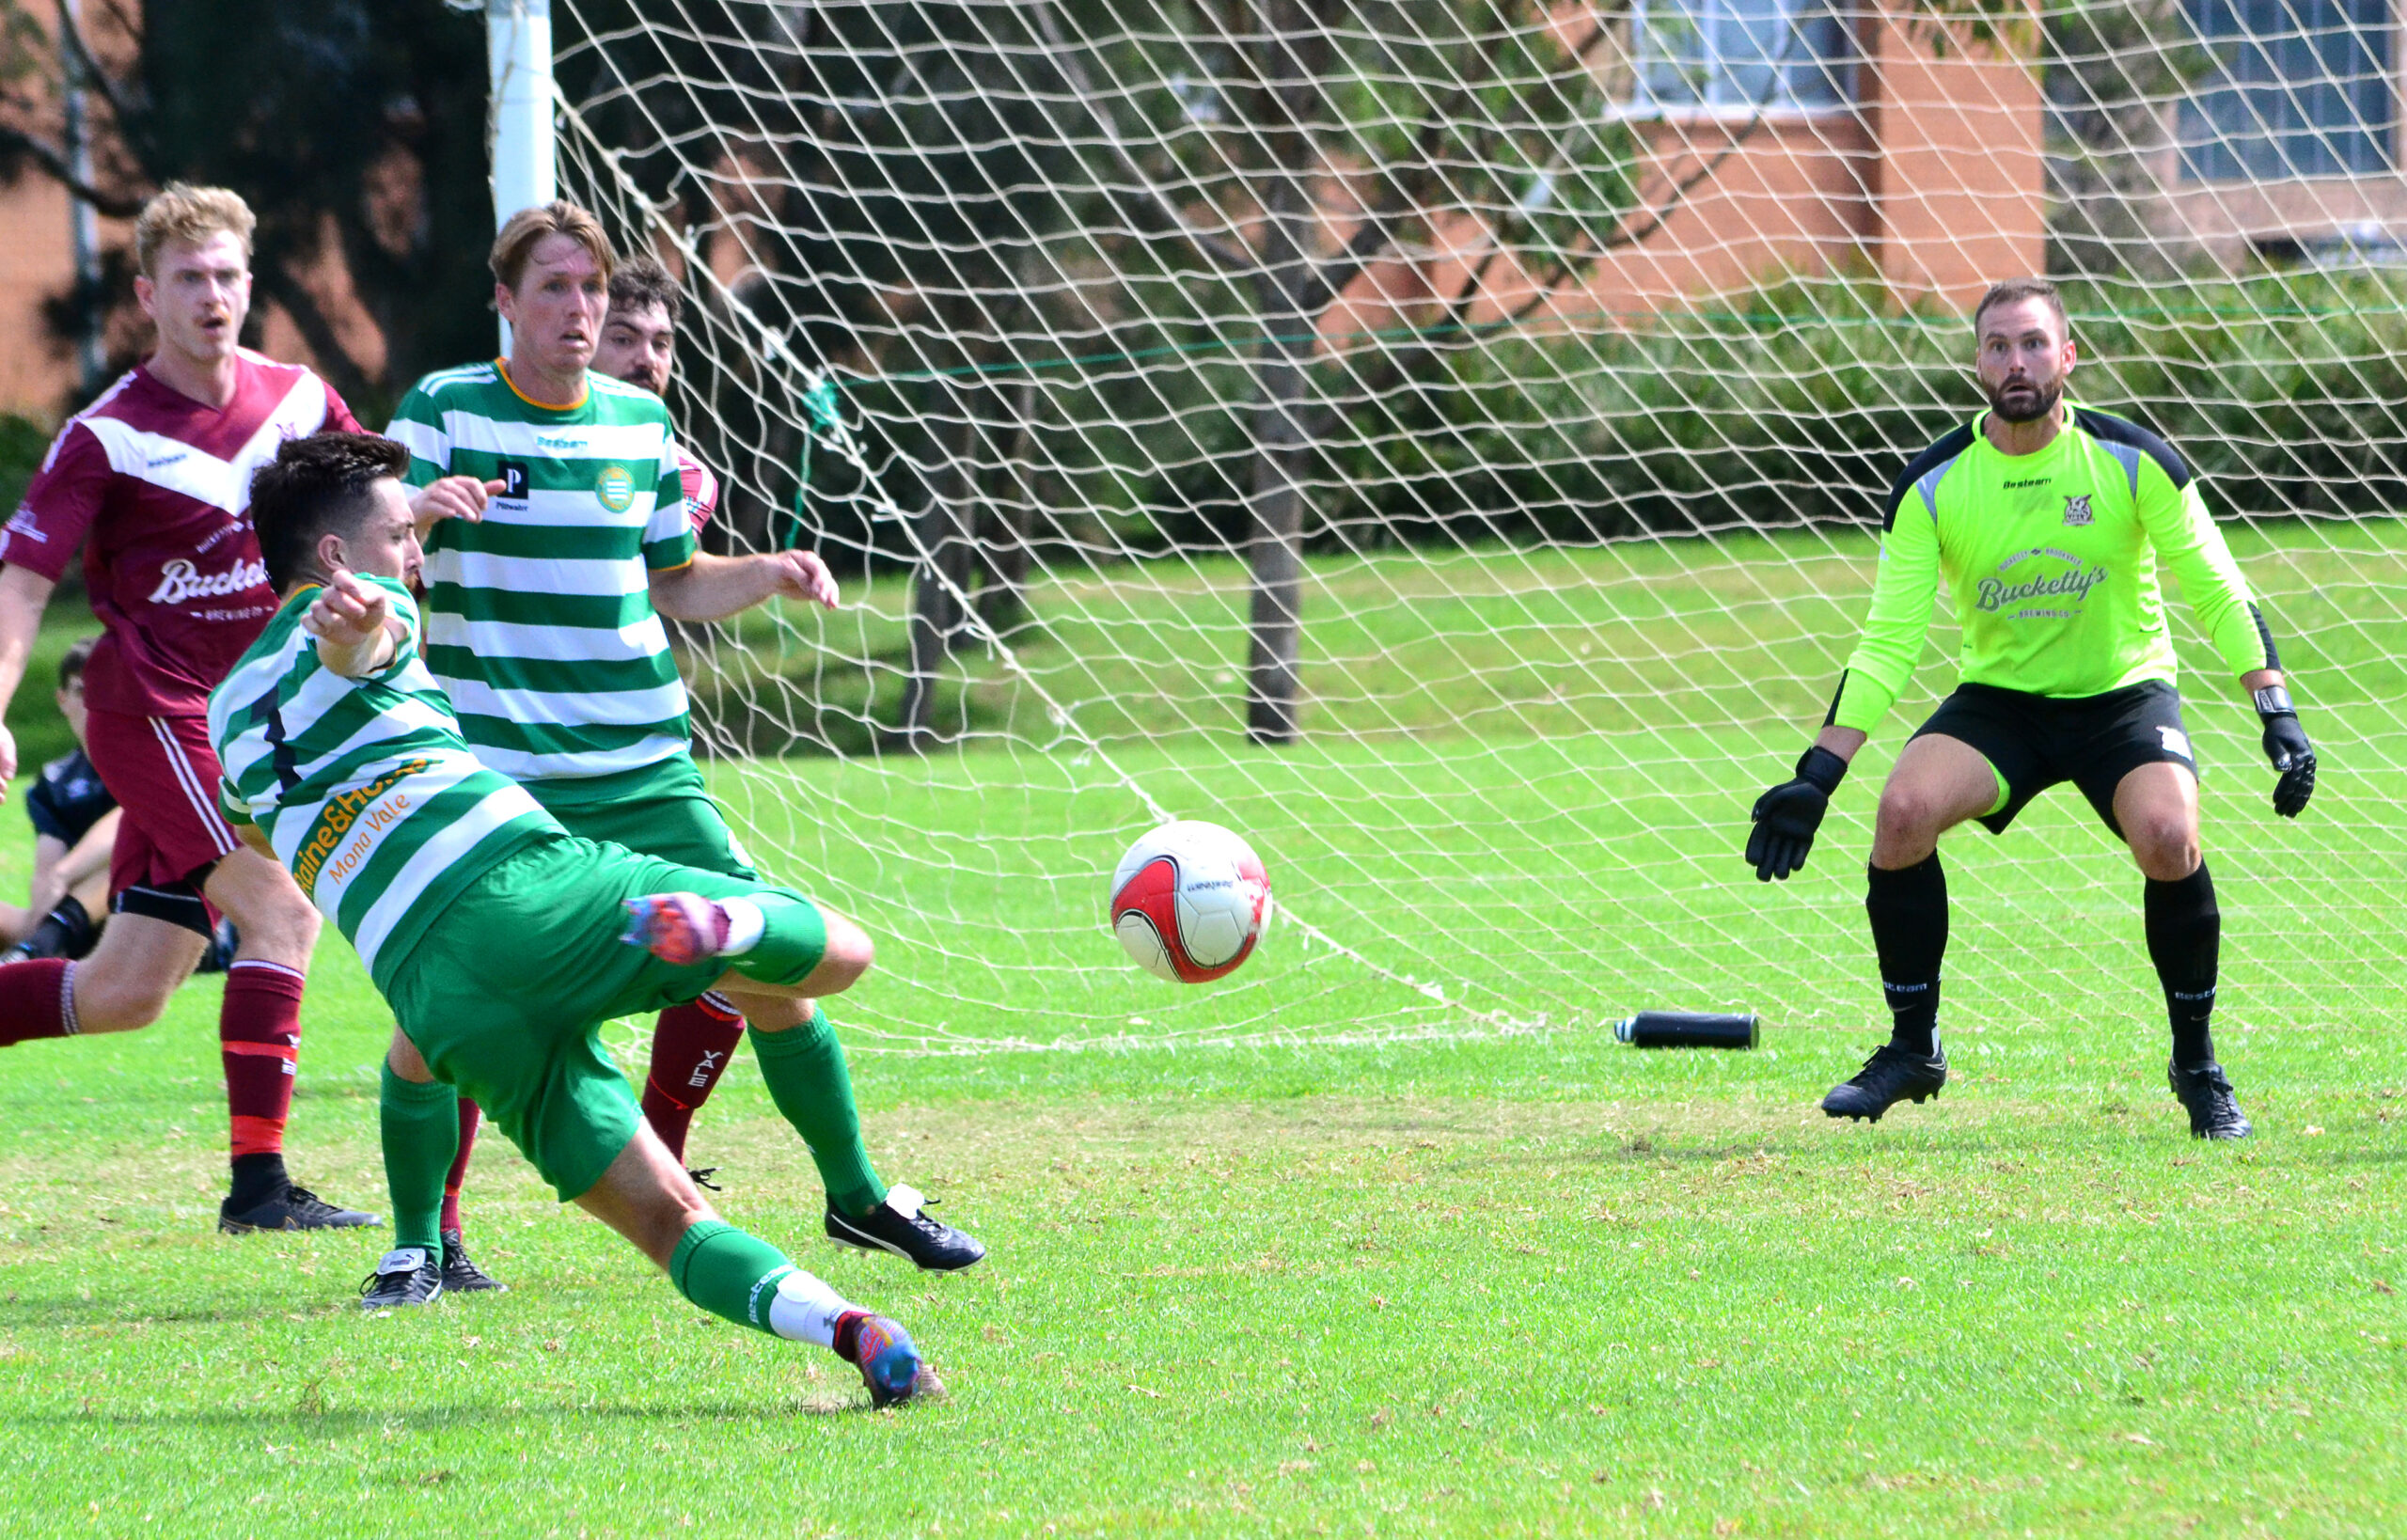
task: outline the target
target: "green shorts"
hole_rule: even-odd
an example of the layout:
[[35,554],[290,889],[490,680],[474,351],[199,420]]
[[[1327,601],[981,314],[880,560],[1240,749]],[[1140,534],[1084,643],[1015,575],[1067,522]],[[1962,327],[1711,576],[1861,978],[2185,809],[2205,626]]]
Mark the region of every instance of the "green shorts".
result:
[[727,968],[720,960],[676,967],[622,940],[625,900],[650,893],[684,889],[721,898],[781,890],[573,836],[546,836],[504,857],[461,893],[393,970],[385,991],[401,1027],[437,1076],[475,1100],[566,1202],[589,1190],[634,1136],[642,1119],[630,1085],[600,1045],[600,1026],[609,1018],[650,1012],[700,997]]
[[747,879],[759,875],[707,789],[691,754],[682,752],[656,763],[606,776],[526,781],[523,787],[573,833],[589,840],[607,841],[677,864]]

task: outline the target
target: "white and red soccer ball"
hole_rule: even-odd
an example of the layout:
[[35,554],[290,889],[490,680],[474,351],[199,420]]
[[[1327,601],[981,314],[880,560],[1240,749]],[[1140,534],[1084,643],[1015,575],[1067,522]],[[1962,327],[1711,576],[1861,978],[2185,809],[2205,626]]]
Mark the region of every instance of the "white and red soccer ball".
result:
[[1181,820],[1162,825],[1139,839],[1120,862],[1110,882],[1110,922],[1122,945],[1140,965],[1166,981],[1192,983],[1218,980],[1237,968],[1251,954],[1271,909],[1270,887],[1263,863],[1242,838],[1219,825]]

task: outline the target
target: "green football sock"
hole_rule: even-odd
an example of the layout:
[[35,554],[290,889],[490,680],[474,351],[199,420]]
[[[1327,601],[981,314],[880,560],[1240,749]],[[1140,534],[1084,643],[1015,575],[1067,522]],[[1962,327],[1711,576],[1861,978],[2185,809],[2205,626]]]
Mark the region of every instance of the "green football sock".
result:
[[446,1180],[457,1151],[459,1117],[456,1090],[437,1080],[421,1084],[402,1079],[387,1063],[383,1067],[380,1109],[382,1144],[393,1213],[394,1248],[440,1248],[439,1220]]
[[754,1027],[747,1031],[762,1076],[779,1110],[803,1138],[815,1161],[830,1202],[843,1214],[863,1217],[884,1200],[887,1190],[874,1171],[864,1144],[843,1051],[824,1010],[815,1009],[810,1022],[782,1032],[764,1032]]
[[836,1322],[853,1308],[823,1281],[799,1269],[776,1247],[720,1221],[708,1219],[691,1226],[681,1237],[669,1260],[669,1270],[672,1282],[688,1301],[725,1319],[784,1338],[832,1346]]

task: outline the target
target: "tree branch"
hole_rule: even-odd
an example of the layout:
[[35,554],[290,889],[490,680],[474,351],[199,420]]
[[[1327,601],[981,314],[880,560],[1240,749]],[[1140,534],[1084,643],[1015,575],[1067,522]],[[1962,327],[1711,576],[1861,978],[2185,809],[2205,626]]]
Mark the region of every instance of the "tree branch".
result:
[[1140,165],[1101,103],[1101,95],[1062,31],[1052,0],[1039,0],[1032,8],[1047,43],[1058,53],[1056,63],[1074,87],[1087,114],[1102,133],[1118,165],[1138,189],[1155,214],[1215,265],[1235,273],[1255,266],[1253,256],[1243,245],[1196,228],[1169,196]]
[[81,201],[88,203],[100,212],[113,218],[129,218],[139,212],[142,199],[108,193],[74,176],[65,150],[60,147],[13,128],[0,127],[0,153],[22,153],[36,163],[42,171]]
[[[92,53],[74,20],[62,5],[57,17],[61,37],[71,58],[74,71],[66,84],[71,88],[87,86],[100,94],[122,133],[130,128],[134,117],[116,82],[101,65]],[[125,19],[121,13],[113,11],[123,24]]]
[[369,401],[375,385],[342,345],[318,300],[293,275],[281,259],[275,259],[256,263],[254,280],[292,320],[316,359],[319,372],[330,381],[347,403]]

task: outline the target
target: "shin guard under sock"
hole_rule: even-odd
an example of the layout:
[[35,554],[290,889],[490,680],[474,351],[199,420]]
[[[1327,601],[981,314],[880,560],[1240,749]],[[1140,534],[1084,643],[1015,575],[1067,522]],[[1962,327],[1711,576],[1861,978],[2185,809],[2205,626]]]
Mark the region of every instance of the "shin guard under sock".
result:
[[393,1248],[438,1249],[446,1174],[454,1160],[460,1124],[457,1092],[443,1081],[415,1082],[404,1079],[387,1064],[383,1067],[380,1100],[382,1146],[392,1206]]
[[219,1028],[231,1127],[231,1152],[234,1157],[281,1153],[296,1069],[299,1017],[305,977],[300,970],[261,959],[243,959],[228,966]]
[[661,1012],[657,1020],[640,1104],[645,1119],[674,1157],[683,1160],[691,1118],[716,1086],[745,1031],[745,1021],[714,991],[691,1002]]
[[692,1225],[680,1239],[668,1265],[672,1283],[688,1301],[725,1319],[784,1338],[833,1347],[837,1320],[855,1309],[827,1284],[794,1266],[778,1248],[720,1221],[709,1220]]
[[2175,1062],[2188,1068],[2214,1060],[2210,1023],[2215,998],[2219,964],[2220,913],[2208,866],[2204,861],[2188,876],[2174,882],[2147,881],[2144,906],[2147,944],[2166,998]]
[[803,1138],[818,1168],[830,1202],[842,1214],[863,1217],[884,1200],[887,1190],[873,1168],[865,1147],[843,1052],[824,1010],[815,1009],[810,1022],[782,1032],[764,1032],[755,1026],[748,1034],[762,1076],[779,1110]]
[[460,1208],[460,1195],[481,1122],[481,1108],[473,1099],[463,1096],[457,1098],[457,1150],[445,1179],[439,1226],[442,1232],[456,1233],[463,1229]]
[[73,1004],[73,979],[76,963],[59,959],[42,959],[0,965],[0,1046],[32,1040],[74,1035],[79,1029]]
[[1945,879],[1937,852],[1917,865],[1894,872],[1868,865],[1866,904],[1885,999],[1893,1014],[1893,1046],[1926,1057],[1939,1052],[1936,1022],[1940,995],[1940,973],[1949,928]]

